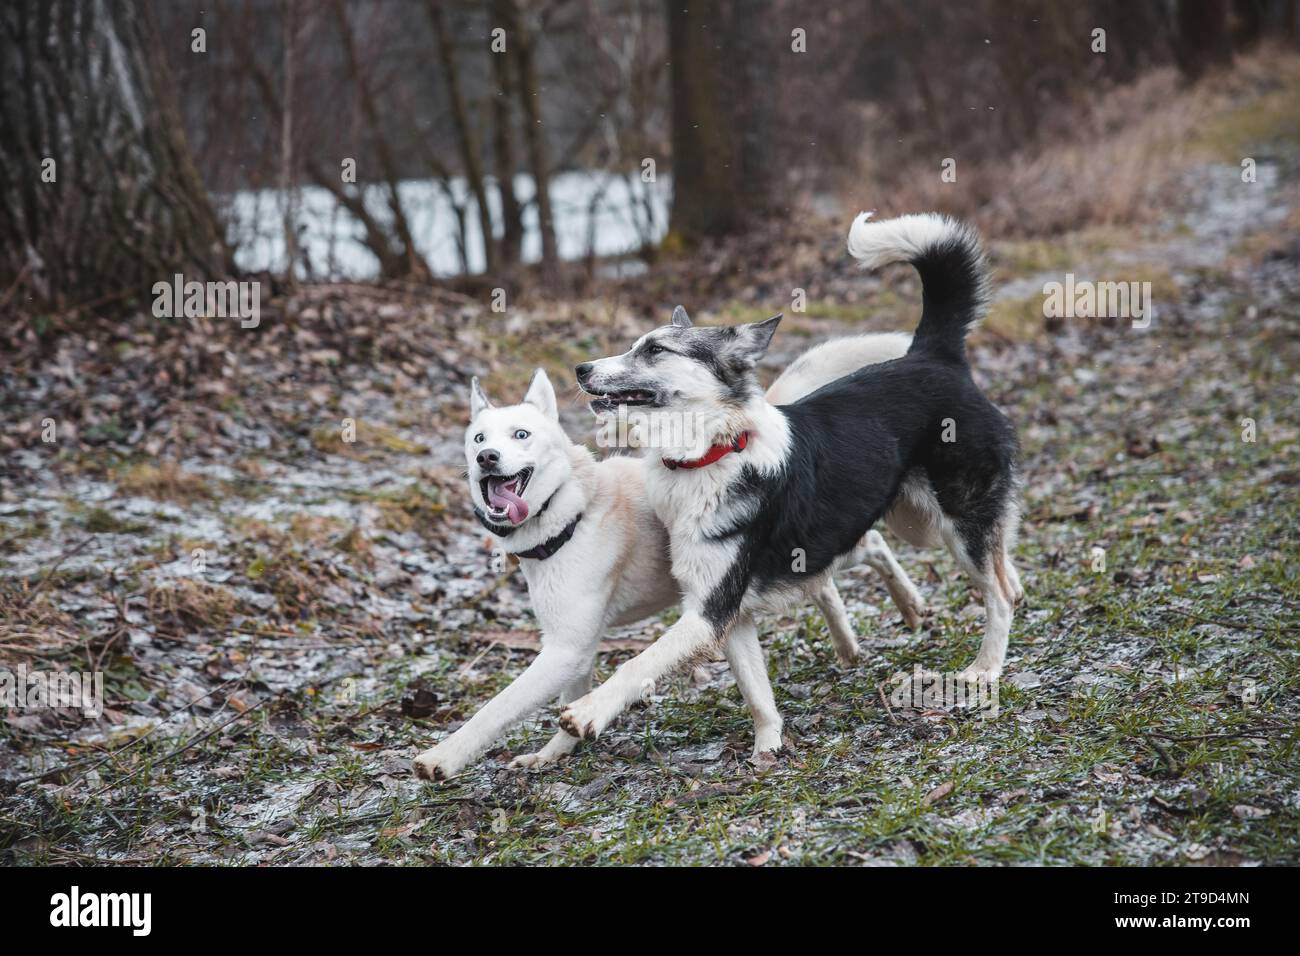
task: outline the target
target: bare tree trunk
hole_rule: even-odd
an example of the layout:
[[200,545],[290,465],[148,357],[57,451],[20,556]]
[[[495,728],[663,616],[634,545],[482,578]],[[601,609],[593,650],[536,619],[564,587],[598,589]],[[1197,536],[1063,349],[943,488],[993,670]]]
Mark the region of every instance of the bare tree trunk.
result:
[[549,164],[545,134],[542,125],[539,100],[540,93],[534,58],[533,39],[524,23],[515,0],[502,0],[503,13],[510,19],[506,28],[508,45],[513,48],[517,73],[517,90],[525,121],[525,140],[529,158],[529,163],[535,186],[543,264],[552,267],[558,263],[558,252],[554,229],[553,212],[550,199]]
[[745,219],[760,218],[773,212],[778,194],[776,187],[782,144],[788,140],[778,133],[774,99],[765,88],[772,82],[771,70],[779,48],[783,55],[790,55],[790,35],[786,32],[780,48],[774,42],[772,26],[776,21],[772,0],[733,0],[727,31],[730,42],[729,54],[733,65],[728,71],[724,88],[732,112],[739,126],[741,186],[744,196],[743,215]]
[[486,271],[493,272],[497,266],[497,254],[490,209],[488,205],[483,169],[477,136],[471,124],[468,110],[461,86],[456,64],[454,47],[449,38],[444,15],[439,0],[426,0],[426,9],[432,25],[437,45],[466,177],[478,208],[478,219],[482,235]]
[[[303,157],[303,167],[309,179],[329,192],[336,202],[345,209],[361,224],[365,235],[365,244],[379,262],[381,276],[385,278],[400,278],[409,274],[408,262],[404,249],[394,246],[392,232],[375,219],[367,207],[360,189],[350,193],[344,186],[339,167],[328,168],[310,154]],[[258,60],[241,35],[236,32],[235,43],[241,47],[242,60],[272,121],[282,121],[283,108],[270,75]]]
[[899,59],[906,64],[920,99],[926,128],[932,144],[946,147],[948,137],[940,102],[930,78],[931,63],[926,59],[923,41],[924,33],[917,23],[918,14],[906,0],[885,0],[878,8],[881,24],[887,31]]
[[358,52],[354,33],[346,11],[341,0],[331,0],[330,7],[342,39],[347,69],[356,87],[362,114],[372,138],[382,173],[388,189],[388,200],[393,219],[393,228],[402,248],[408,274],[418,278],[430,277],[428,266],[416,249],[409,225],[401,204],[398,185],[400,179],[396,162],[379,119],[379,111],[369,79]]
[[[500,247],[500,256],[503,264],[510,265],[520,262],[523,236],[522,208],[514,188],[514,177],[517,170],[511,100],[514,88],[511,77],[511,56],[507,53],[490,53],[496,88],[492,99],[494,167],[502,212],[503,232]],[[508,22],[508,17],[502,11],[503,5],[510,0],[493,0],[493,11],[497,22]]]
[[17,299],[34,306],[59,308],[150,298],[152,285],[178,272],[198,280],[223,276],[234,269],[221,230],[188,148],[155,28],[146,6],[133,0],[123,2],[14,0],[0,11],[0,174],[0,292],[21,288]]
[[1196,79],[1214,67],[1230,65],[1233,55],[1228,25],[1228,0],[1179,0],[1176,12],[1177,35],[1175,46],[1176,59],[1180,69],[1190,79]]
[[1134,3],[1130,0],[1108,0],[1103,12],[1106,18],[1103,24],[1114,24],[1108,29],[1111,45],[1107,56],[1115,58],[1109,70],[1117,79],[1128,80],[1135,77],[1167,50],[1162,41],[1169,35],[1162,22],[1163,11],[1156,4]]
[[684,3],[680,0],[668,0],[668,49],[671,60],[672,105],[672,230],[688,241],[738,232],[748,219],[741,161],[742,132],[738,127],[735,104],[727,94],[725,40],[729,23],[722,3]]
[[[1003,78],[1003,95],[1009,108],[1000,110],[1008,145],[1017,147],[1032,141],[1038,128],[1038,106],[1031,74],[1032,63],[1025,53],[1029,44],[1023,35],[1024,19],[1029,16],[1021,0],[993,0],[991,11],[999,26],[998,42],[993,47],[994,56],[999,75]],[[1055,6],[1050,9],[1059,12],[1063,7]]]
[[1264,0],[1233,0],[1232,9],[1233,18],[1232,43],[1236,49],[1245,50],[1257,44],[1263,33],[1266,13]]
[[283,40],[284,104],[281,116],[281,176],[280,187],[284,213],[283,224],[286,263],[284,280],[291,289],[296,285],[295,264],[298,256],[296,231],[297,208],[293,170],[293,103],[294,81],[294,54],[296,46],[297,16],[297,0],[283,0]]

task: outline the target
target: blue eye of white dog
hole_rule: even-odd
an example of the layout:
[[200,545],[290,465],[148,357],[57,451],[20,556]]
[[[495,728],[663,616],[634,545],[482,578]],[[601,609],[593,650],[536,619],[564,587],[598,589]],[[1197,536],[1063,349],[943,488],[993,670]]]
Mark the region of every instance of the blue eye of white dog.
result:
[[530,433],[526,430],[522,429],[519,429],[514,432],[514,438],[517,440],[523,440],[529,437]]

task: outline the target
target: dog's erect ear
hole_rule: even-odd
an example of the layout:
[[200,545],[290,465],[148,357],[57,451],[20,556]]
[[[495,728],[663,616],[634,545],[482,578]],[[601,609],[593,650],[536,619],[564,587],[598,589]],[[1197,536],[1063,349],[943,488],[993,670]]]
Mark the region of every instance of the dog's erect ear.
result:
[[765,353],[776,330],[783,317],[783,313],[779,313],[768,319],[735,327],[737,347],[751,360],[756,361]]
[[691,328],[692,322],[683,306],[679,305],[673,310],[671,321],[672,326],[679,328]]
[[558,420],[557,401],[555,392],[547,374],[544,370],[539,368],[535,372],[524,400],[525,403],[532,404],[553,420]]
[[483,409],[492,407],[492,404],[482,389],[478,377],[473,377],[471,382],[470,413],[471,422]]

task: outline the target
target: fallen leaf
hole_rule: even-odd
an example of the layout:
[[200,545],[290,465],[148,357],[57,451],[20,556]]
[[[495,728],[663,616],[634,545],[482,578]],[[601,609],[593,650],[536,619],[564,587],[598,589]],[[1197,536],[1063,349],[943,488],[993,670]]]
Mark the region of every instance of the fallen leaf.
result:
[[1271,815],[1271,811],[1267,809],[1246,805],[1238,805],[1233,806],[1233,814],[1241,819],[1261,819]]
[[402,698],[400,705],[401,713],[405,716],[418,719],[430,716],[437,710],[437,695],[427,688],[418,688],[414,694]]
[[952,793],[955,785],[951,780],[938,786],[931,791],[924,797],[922,802],[924,806],[931,806],[942,800]]
[[268,831],[254,831],[248,838],[248,842],[251,846],[255,846],[268,844],[279,847],[287,846],[290,841],[283,837]]

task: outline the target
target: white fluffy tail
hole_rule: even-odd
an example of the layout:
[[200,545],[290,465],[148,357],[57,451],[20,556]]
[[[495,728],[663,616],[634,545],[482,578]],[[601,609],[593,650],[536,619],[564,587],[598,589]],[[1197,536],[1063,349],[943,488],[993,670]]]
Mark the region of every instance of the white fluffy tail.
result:
[[870,269],[894,262],[909,262],[916,268],[922,280],[923,312],[910,351],[923,351],[964,362],[964,339],[969,327],[981,317],[987,301],[987,270],[978,236],[970,227],[951,218],[933,213],[907,215],[889,220],[871,221],[871,213],[862,213],[856,217],[850,229],[847,242],[848,252]]
[[862,212],[855,218],[849,231],[847,245],[849,253],[870,269],[896,262],[912,262],[945,241],[962,236],[967,229],[956,221],[935,213],[912,214],[886,220],[872,221],[873,212]]

